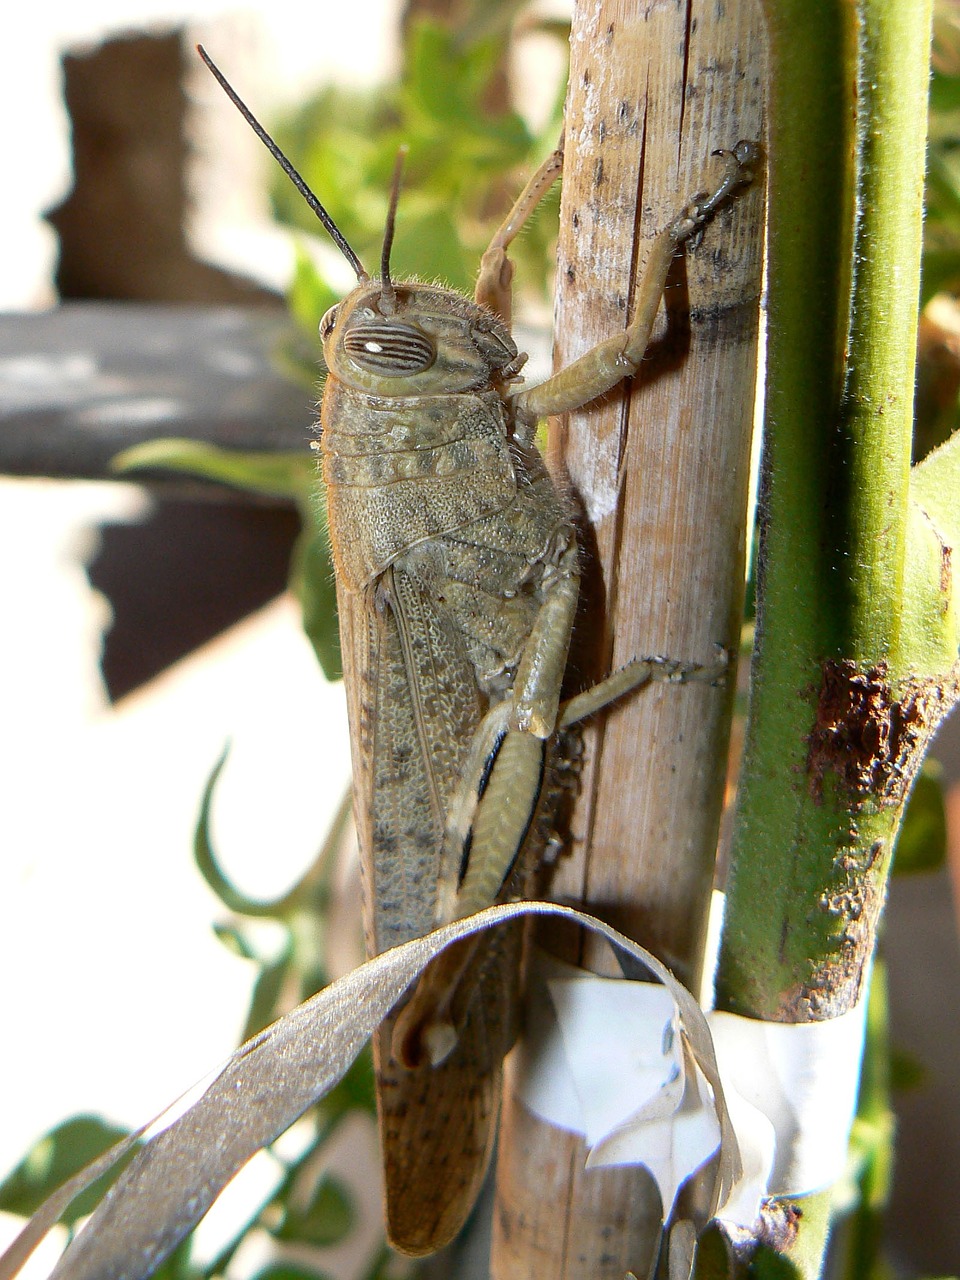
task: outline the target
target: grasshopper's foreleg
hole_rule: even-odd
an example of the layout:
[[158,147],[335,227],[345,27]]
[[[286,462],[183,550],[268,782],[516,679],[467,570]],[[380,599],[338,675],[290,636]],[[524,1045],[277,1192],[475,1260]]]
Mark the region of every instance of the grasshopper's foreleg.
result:
[[512,286],[514,265],[507,256],[509,246],[562,171],[563,155],[563,137],[557,148],[543,163],[528,182],[482,256],[480,270],[475,292],[475,301],[495,313],[509,325],[511,320]]
[[577,408],[608,392],[622,380],[636,372],[647,348],[673,256],[684,243],[696,240],[716,211],[739,187],[750,182],[758,155],[757,144],[741,140],[733,150],[716,152],[725,162],[724,176],[710,195],[695,197],[654,241],[638,289],[638,297],[632,320],[625,331],[597,345],[583,356],[541,384],[518,392],[513,398],[519,421],[531,421]]

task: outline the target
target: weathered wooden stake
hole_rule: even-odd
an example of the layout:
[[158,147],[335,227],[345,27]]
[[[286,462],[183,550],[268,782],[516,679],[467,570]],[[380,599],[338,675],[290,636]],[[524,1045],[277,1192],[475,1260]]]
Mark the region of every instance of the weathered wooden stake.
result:
[[[720,644],[737,651],[742,606],[763,236],[763,173],[753,188],[709,227],[701,248],[678,259],[668,287],[662,341],[654,343],[641,377],[553,429],[553,458],[569,475],[590,525],[580,634],[590,646],[573,655],[583,684],[637,655],[662,654],[705,662]],[[712,149],[762,137],[766,58],[761,12],[754,0],[693,0],[638,4],[602,0],[577,5],[573,22],[558,274],[555,365],[564,365],[626,323],[646,245],[690,197],[710,184]],[[689,986],[698,981],[722,804],[733,677],[726,687],[658,688],[633,697],[588,735],[582,794],[573,822],[574,845],[553,880],[552,896],[586,906],[659,954]],[[660,1202],[650,1179],[635,1167],[585,1171],[583,1140],[534,1117],[511,1092],[509,1070],[500,1148],[491,1276],[496,1280],[621,1280],[628,1269],[644,1276],[659,1230]],[[580,964],[601,971],[610,961],[591,947],[539,932],[538,941]]]

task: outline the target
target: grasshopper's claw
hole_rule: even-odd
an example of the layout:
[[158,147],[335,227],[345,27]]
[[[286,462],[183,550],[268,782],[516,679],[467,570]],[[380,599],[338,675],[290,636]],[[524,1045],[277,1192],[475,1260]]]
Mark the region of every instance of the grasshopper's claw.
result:
[[754,167],[761,154],[759,144],[748,140],[739,140],[733,149],[719,148],[711,154],[725,160],[725,171],[721,181],[712,193],[701,193],[694,197],[672,224],[671,233],[674,242],[677,246],[689,242],[691,248],[696,248],[700,243],[706,225],[723,203],[727,201],[736,189],[751,182],[754,176]]

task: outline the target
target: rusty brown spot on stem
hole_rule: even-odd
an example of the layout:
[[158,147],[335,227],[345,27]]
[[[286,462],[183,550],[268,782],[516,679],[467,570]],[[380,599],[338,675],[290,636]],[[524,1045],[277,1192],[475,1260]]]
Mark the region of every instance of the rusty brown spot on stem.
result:
[[881,807],[902,804],[931,736],[960,693],[960,670],[957,666],[947,676],[891,682],[885,661],[863,669],[850,659],[825,661],[814,729],[810,734],[807,767],[811,795],[822,800],[825,775],[832,773],[853,797],[857,808],[869,797]]

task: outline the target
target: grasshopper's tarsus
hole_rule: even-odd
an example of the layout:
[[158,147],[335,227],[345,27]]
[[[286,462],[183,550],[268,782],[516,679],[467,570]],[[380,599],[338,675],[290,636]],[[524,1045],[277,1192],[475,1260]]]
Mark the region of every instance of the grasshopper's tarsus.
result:
[[741,139],[733,149],[716,148],[711,154],[715,157],[724,159],[726,163],[724,176],[712,193],[695,196],[670,226],[669,233],[676,247],[688,242],[691,248],[698,248],[707,224],[721,206],[729,200],[739,187],[749,184],[753,179],[755,167],[760,157],[760,150],[757,143]]

